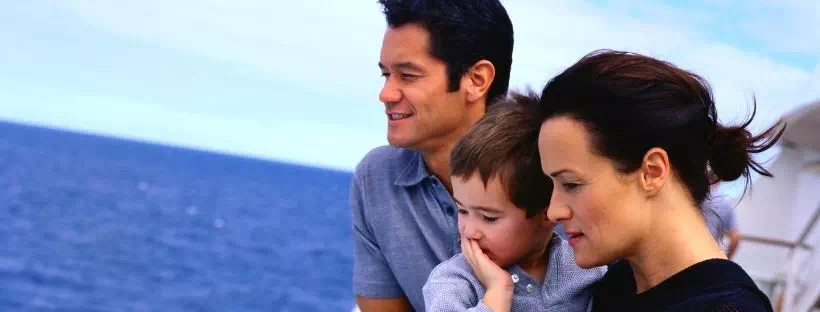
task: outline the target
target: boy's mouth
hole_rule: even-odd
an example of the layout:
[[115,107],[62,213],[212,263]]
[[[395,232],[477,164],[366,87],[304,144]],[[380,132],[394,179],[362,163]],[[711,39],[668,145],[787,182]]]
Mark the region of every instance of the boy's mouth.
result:
[[486,248],[480,248],[481,252],[489,258],[492,259],[493,257],[493,253],[489,250]]

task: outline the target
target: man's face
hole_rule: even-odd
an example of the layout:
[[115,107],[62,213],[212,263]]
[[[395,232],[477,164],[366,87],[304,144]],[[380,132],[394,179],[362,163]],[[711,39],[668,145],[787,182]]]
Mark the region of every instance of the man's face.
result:
[[456,136],[472,125],[466,117],[466,97],[461,87],[458,91],[448,92],[447,66],[444,62],[432,56],[430,52],[430,37],[428,31],[419,24],[409,23],[396,28],[388,27],[384,36],[380,57],[379,66],[386,81],[378,97],[384,103],[388,127],[387,139],[391,146],[417,149],[434,148],[448,142],[457,140]]

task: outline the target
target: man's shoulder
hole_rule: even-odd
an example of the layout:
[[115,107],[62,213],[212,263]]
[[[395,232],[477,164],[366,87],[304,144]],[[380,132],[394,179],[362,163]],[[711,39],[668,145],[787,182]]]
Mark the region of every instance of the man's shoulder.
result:
[[[397,185],[397,181],[406,174],[409,166],[417,165],[415,151],[389,146],[379,146],[369,151],[356,167],[353,177],[353,185],[362,198],[362,202],[356,207],[365,215],[371,214],[374,218],[384,219],[387,217],[383,213],[397,206],[413,205],[413,201],[407,201],[405,196],[401,196],[408,191]],[[394,221],[401,223],[404,218],[399,218]]]
[[361,175],[371,173],[377,170],[380,172],[397,172],[405,168],[411,160],[418,156],[418,152],[403,148],[399,148],[387,145],[383,145],[372,149],[367,153],[357,165],[355,171],[356,175]]
[[704,206],[713,210],[720,211],[720,212],[725,211],[732,211],[737,201],[732,197],[728,195],[719,194],[715,194],[704,200]]

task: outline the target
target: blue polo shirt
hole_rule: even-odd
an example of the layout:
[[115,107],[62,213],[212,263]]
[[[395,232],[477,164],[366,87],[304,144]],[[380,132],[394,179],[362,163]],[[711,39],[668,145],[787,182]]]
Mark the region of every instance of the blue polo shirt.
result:
[[428,172],[420,152],[387,146],[372,149],[356,167],[350,189],[350,206],[353,224],[354,254],[353,287],[357,295],[374,298],[395,298],[405,295],[416,311],[425,311],[422,289],[431,271],[440,263],[460,252],[456,207],[450,195],[438,178]]
[[716,240],[720,241],[723,236],[723,234],[737,227],[737,223],[734,211],[735,205],[734,199],[728,196],[716,194],[712,197],[707,199],[703,202],[703,212],[708,227],[713,236]]

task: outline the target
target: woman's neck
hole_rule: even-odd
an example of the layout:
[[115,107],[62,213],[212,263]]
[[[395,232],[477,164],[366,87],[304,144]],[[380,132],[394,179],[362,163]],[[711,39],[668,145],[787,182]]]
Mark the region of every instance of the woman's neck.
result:
[[659,284],[670,277],[695,264],[709,259],[720,258],[726,259],[725,255],[719,247],[707,227],[700,211],[687,200],[679,200],[667,205],[655,207],[651,222],[652,226],[627,260],[633,269],[637,293],[641,293]]

